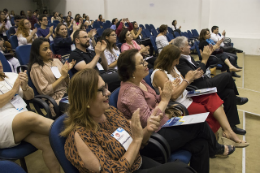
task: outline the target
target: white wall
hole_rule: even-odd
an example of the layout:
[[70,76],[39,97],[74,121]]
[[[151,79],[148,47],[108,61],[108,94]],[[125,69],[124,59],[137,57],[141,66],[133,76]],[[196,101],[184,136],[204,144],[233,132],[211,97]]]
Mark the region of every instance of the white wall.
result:
[[15,14],[20,14],[20,11],[23,10],[25,11],[25,14],[27,10],[34,10],[32,11],[36,10],[37,6],[35,2],[32,1],[34,0],[1,0],[0,2],[0,6],[1,6],[0,10],[4,10],[2,9],[7,8],[10,14],[11,10],[14,10]]

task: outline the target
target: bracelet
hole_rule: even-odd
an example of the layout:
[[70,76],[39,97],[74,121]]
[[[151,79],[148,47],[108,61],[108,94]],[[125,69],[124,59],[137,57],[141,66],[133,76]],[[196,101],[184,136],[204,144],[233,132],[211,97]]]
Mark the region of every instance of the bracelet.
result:
[[188,80],[184,79],[183,80],[188,83],[189,86],[190,82]]

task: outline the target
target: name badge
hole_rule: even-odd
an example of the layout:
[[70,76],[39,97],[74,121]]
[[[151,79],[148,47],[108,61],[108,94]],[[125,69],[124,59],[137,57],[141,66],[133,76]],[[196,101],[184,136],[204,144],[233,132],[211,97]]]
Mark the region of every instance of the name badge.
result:
[[131,143],[133,139],[132,138],[123,128],[120,127],[110,135],[113,137],[123,146],[126,151],[128,150],[129,146]]
[[61,74],[57,66],[53,66],[52,68],[51,66],[51,70],[55,77],[56,78],[60,78],[61,76]]
[[24,107],[25,109],[27,105],[24,101],[20,96],[21,95],[16,94],[15,95],[11,100],[12,101],[10,101],[12,105],[16,108],[16,110],[20,111],[24,109]]
[[49,42],[50,40],[51,42],[55,40],[53,38],[51,35],[49,38]]

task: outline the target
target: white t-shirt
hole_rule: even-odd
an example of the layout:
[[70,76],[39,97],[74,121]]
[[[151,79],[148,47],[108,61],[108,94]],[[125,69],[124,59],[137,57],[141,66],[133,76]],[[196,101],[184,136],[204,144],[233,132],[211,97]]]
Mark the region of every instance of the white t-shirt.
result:
[[[33,43],[27,43],[27,39],[21,34],[20,33],[17,37],[18,41],[18,46],[25,45],[30,45]],[[29,35],[31,35],[32,31],[31,29]],[[38,38],[37,33],[35,38]],[[34,41],[34,39],[31,40]]]
[[[12,26],[10,20],[7,20],[7,23],[6,21],[5,26],[7,30],[2,33],[4,35],[2,36],[7,36],[6,31],[9,30]],[[0,23],[0,27],[2,27],[2,23]]]
[[156,45],[158,49],[159,54],[165,46],[169,45],[169,43],[166,36],[162,35],[157,37],[156,38]]
[[[104,52],[104,54],[107,60],[108,65],[109,65],[118,59],[118,58],[120,54],[120,52],[119,47],[117,51],[115,48],[114,48],[112,49],[113,53],[111,53],[107,48]],[[116,66],[112,69],[117,69],[117,66]]]

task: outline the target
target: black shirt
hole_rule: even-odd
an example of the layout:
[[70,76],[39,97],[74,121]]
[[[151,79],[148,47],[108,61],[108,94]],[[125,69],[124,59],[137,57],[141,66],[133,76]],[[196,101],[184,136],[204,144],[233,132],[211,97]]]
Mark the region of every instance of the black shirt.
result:
[[205,40],[201,41],[200,41],[199,45],[199,49],[203,51],[205,45],[206,46],[210,44]]
[[[76,64],[80,62],[81,61],[85,61],[86,64],[90,63],[92,61],[96,54],[94,51],[87,49],[86,51],[88,52],[84,52],[77,48],[75,50],[71,52],[69,59],[69,63],[70,62],[74,59],[76,62]],[[75,65],[71,70],[73,74],[77,73],[78,72],[75,68],[74,69]],[[98,70],[98,69],[95,65],[95,69]],[[101,62],[101,59],[98,61]]]
[[16,32],[17,26],[12,26],[9,30],[9,32],[10,36],[16,34]]
[[68,54],[72,53],[71,52],[71,44],[73,44],[73,43],[70,36],[69,36],[65,38],[58,36],[57,35],[54,39],[54,53],[57,54],[61,55],[62,56]]

